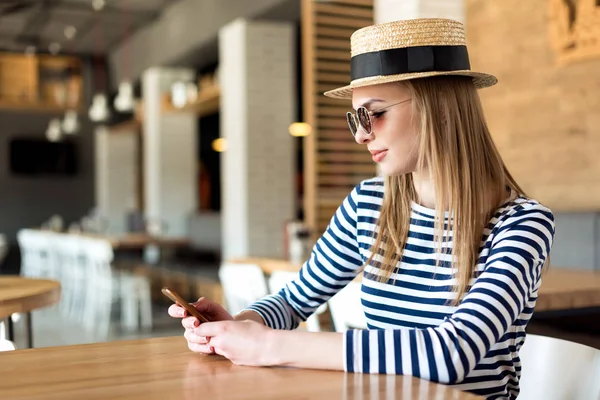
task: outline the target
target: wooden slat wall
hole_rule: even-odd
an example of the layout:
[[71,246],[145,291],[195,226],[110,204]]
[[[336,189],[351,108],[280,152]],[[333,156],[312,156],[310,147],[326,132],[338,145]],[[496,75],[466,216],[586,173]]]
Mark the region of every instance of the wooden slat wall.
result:
[[369,154],[363,147],[356,144],[347,127],[345,113],[352,109],[351,101],[331,99],[324,96],[323,92],[350,83],[350,36],[356,29],[373,24],[373,0],[346,0],[322,2],[313,0],[302,0],[303,86],[303,98],[304,120],[313,127],[313,133],[305,138],[304,147],[305,199],[304,203],[306,223],[312,228],[316,238],[324,231],[337,207],[350,192],[361,180],[373,177],[376,173],[376,168]]

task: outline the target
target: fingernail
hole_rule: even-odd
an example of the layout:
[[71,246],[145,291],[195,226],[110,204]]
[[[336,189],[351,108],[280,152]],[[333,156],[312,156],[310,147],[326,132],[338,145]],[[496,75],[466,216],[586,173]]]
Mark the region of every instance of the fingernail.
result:
[[179,316],[183,317],[185,316],[185,312],[186,311],[182,310],[180,311],[179,312]]

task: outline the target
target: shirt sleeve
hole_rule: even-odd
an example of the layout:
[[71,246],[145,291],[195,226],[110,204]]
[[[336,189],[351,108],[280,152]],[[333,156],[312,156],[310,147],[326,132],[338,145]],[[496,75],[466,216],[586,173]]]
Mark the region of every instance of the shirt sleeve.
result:
[[453,314],[438,326],[424,329],[408,328],[381,330],[350,330],[344,333],[344,369],[349,372],[403,374],[448,384],[460,383],[516,321],[539,284],[542,268],[548,257],[554,237],[554,219],[551,211],[540,205],[533,205],[518,211],[501,226],[493,239],[484,270],[478,277]]
[[357,236],[357,211],[361,184],[355,187],[338,208],[332,218],[326,230],[313,247],[310,257],[303,265],[296,278],[290,282],[280,291],[276,294],[270,295],[254,303],[246,308],[260,314],[267,326],[276,329],[295,329],[301,321],[305,321],[320,305],[324,303],[355,278],[363,264],[358,245]]

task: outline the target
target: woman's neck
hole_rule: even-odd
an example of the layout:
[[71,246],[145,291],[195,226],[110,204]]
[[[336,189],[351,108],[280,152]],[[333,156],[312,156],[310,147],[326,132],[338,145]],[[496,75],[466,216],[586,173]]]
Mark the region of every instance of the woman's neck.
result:
[[433,180],[429,177],[429,173],[426,171],[422,171],[418,172],[416,171],[412,173],[413,180],[413,184],[417,195],[417,202],[421,205],[428,208],[435,209],[435,186]]
[[[413,183],[417,197],[416,202],[422,206],[432,209],[436,209],[436,192],[434,182],[427,171],[412,172]],[[487,196],[484,201],[485,207],[493,208],[499,201],[500,203],[512,199],[514,193],[511,193],[510,188],[498,194],[498,190],[491,183],[489,189],[485,192]],[[443,211],[448,211],[448,205],[446,205]]]

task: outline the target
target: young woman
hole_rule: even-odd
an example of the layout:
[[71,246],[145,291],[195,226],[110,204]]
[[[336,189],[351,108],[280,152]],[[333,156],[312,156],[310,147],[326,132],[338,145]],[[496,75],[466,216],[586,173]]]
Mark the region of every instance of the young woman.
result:
[[[200,325],[197,319],[186,316],[182,308],[173,305],[168,312],[174,317],[184,317],[185,336],[192,351],[221,354],[237,364],[260,366],[282,365],[370,373],[403,374],[448,384],[491,398],[516,398],[519,391],[520,364],[519,350],[525,339],[525,329],[534,309],[543,268],[547,262],[554,237],[554,220],[551,211],[535,200],[527,198],[506,169],[487,128],[477,90],[496,83],[494,76],[470,71],[462,24],[445,19],[417,19],[377,25],[358,30],[352,37],[351,85],[325,93],[334,98],[351,98],[357,114],[347,113],[348,124],[356,142],[372,153],[382,176],[359,183],[342,203],[296,279],[277,294],[264,298],[233,318],[218,304],[201,299],[194,305],[214,321]],[[370,329],[336,333],[316,333],[292,331],[322,304],[355,278],[362,273],[362,306]]]

